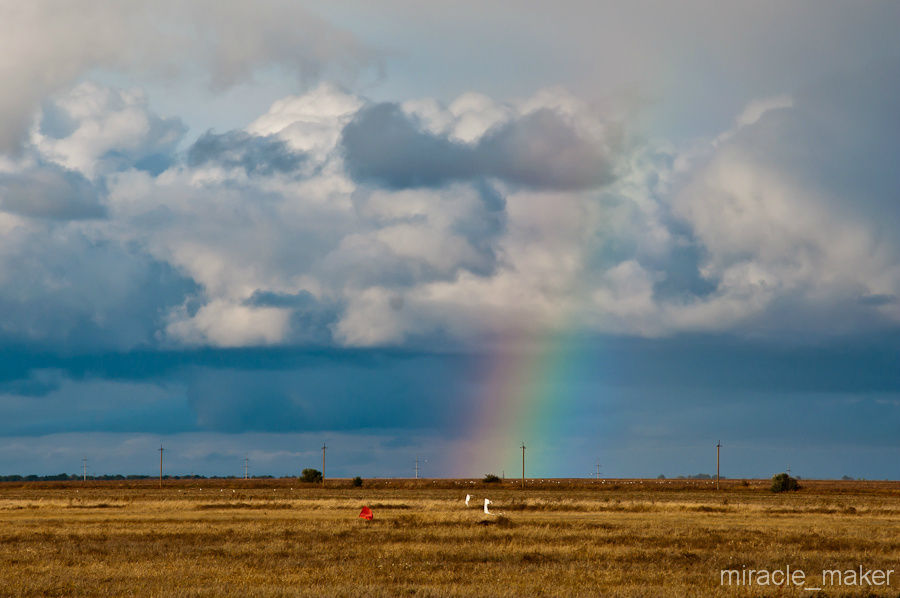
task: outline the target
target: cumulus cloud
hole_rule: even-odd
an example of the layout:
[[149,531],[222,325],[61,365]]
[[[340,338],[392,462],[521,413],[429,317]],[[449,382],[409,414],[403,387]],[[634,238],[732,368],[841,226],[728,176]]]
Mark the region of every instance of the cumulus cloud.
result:
[[396,104],[382,103],[365,108],[343,131],[342,142],[348,171],[355,179],[396,188],[438,186],[455,181],[469,181],[481,178],[497,178],[514,185],[550,189],[585,189],[611,182],[621,139],[612,123],[603,129],[599,137],[555,109],[542,107],[486,129],[475,139],[469,125],[463,142],[446,134],[434,133]]
[[734,131],[717,142],[709,155],[699,160],[683,189],[672,198],[673,212],[689,224],[704,256],[699,266],[705,278],[716,283],[716,291],[704,301],[695,301],[696,314],[684,322],[685,326],[703,315],[713,322],[726,304],[733,315],[719,324],[738,318],[757,328],[847,331],[871,328],[883,315],[896,322],[899,316],[892,302],[865,302],[864,296],[893,296],[900,285],[900,248],[886,228],[898,222],[898,209],[893,198],[900,180],[885,160],[896,133],[887,105],[900,99],[900,89],[876,67],[847,74],[798,91],[793,99],[752,103]]
[[92,69],[124,70],[164,78],[201,74],[213,88],[222,89],[249,78],[262,67],[277,66],[301,80],[310,80],[327,71],[353,76],[378,60],[376,53],[345,31],[339,30],[295,3],[275,0],[249,5],[204,1],[187,3],[167,0],[151,4],[90,0],[71,5],[42,0],[19,5],[7,4],[0,7],[0,31],[6,50],[0,58],[0,74],[5,90],[0,99],[0,151],[9,151],[21,146],[33,115],[45,97],[69,85]]
[[30,145],[44,160],[53,162],[91,178],[116,170],[136,168],[156,173],[166,169],[172,163],[172,153],[186,131],[185,125],[177,118],[163,118],[150,111],[145,94],[139,89],[125,90],[109,88],[86,82],[47,101],[41,115],[31,133]]
[[338,141],[342,130],[364,104],[362,99],[341,89],[333,84],[324,83],[302,95],[285,97],[274,102],[267,112],[248,125],[247,132],[253,135],[264,137],[274,135],[284,140],[293,151],[301,153],[314,160],[319,165],[323,164],[328,158]]
[[[732,117],[730,128],[683,146],[660,140],[625,141],[620,126],[577,97],[554,88],[505,103],[471,93],[447,105],[429,98],[400,103],[374,103],[331,84],[279,100],[244,129],[204,133],[179,152],[176,142],[185,132],[179,120],[155,116],[143,94],[84,83],[45,102],[23,157],[0,164],[0,225],[6,233],[4,259],[27,263],[17,297],[2,299],[21,314],[8,336],[57,342],[90,325],[91,337],[113,343],[235,347],[259,345],[380,346],[448,341],[468,346],[527,333],[537,336],[573,321],[588,332],[660,336],[692,331],[771,335],[865,330],[900,321],[900,251],[890,225],[900,218],[892,195],[900,183],[890,165],[890,99],[898,94],[888,79],[866,71],[754,102]],[[98,262],[148,296],[125,307],[131,296],[104,280]],[[885,150],[865,161],[852,159],[867,144]],[[63,318],[52,330],[35,314],[49,311]],[[130,316],[141,319],[104,336],[101,331]],[[69,254],[93,256],[68,267]],[[159,168],[146,167],[150,156],[158,157]]]

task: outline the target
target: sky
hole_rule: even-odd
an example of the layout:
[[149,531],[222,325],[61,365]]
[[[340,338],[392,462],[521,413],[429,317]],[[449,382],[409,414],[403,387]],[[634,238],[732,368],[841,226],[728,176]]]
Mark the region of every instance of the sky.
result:
[[519,476],[523,442],[529,477],[646,477],[715,473],[715,445],[721,440],[723,476],[764,478],[786,469],[805,478],[900,479],[900,174],[896,158],[900,127],[900,5],[888,2],[486,2],[178,2],[40,1],[0,6],[0,394],[0,474],[78,473],[85,458],[89,474],[153,474],[163,445],[167,474],[242,475],[246,457],[252,474],[282,476],[319,466],[326,443],[326,476],[403,477],[441,477]]

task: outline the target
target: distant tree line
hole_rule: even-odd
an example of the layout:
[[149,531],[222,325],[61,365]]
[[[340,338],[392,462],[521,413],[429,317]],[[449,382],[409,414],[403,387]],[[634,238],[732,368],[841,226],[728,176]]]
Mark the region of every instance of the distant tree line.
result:
[[[0,482],[78,481],[83,479],[83,475],[61,473],[53,475],[0,475]],[[150,475],[132,474],[125,475],[119,474],[106,474],[104,475],[90,475],[86,476],[86,480],[101,481],[133,480],[152,479],[158,479],[159,476]],[[191,474],[192,475],[164,475],[162,479],[175,480],[206,479],[242,479],[238,476],[207,476]],[[273,475],[261,475],[253,477],[256,479],[274,479]]]

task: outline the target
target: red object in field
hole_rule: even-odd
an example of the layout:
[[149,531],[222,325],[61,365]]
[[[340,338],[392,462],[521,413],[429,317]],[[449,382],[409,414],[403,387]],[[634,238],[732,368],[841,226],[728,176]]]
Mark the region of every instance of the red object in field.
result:
[[372,520],[374,515],[372,511],[369,507],[365,506],[364,506],[361,511],[359,515],[359,518],[363,518],[367,520]]

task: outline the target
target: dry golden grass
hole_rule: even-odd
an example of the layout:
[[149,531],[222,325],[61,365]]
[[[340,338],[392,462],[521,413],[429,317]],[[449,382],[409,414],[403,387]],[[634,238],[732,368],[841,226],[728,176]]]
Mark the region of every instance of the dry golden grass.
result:
[[[355,490],[342,481],[327,489],[303,486],[291,480],[171,481],[161,490],[152,482],[0,484],[0,594],[19,596],[99,595],[186,596],[717,596],[812,595],[797,588],[721,588],[719,574],[722,568],[798,568],[817,573],[824,568],[900,568],[900,484],[885,482],[806,482],[802,491],[787,495],[769,494],[766,482],[727,482],[718,493],[709,482],[618,481],[601,485],[583,481],[535,482],[524,492],[511,483],[491,485],[461,481],[373,482]],[[814,595],[900,595],[900,578],[895,574],[890,587],[834,587]],[[479,506],[463,507],[465,492],[492,499],[497,516],[485,518]],[[356,517],[364,503],[376,512],[370,523]]]

